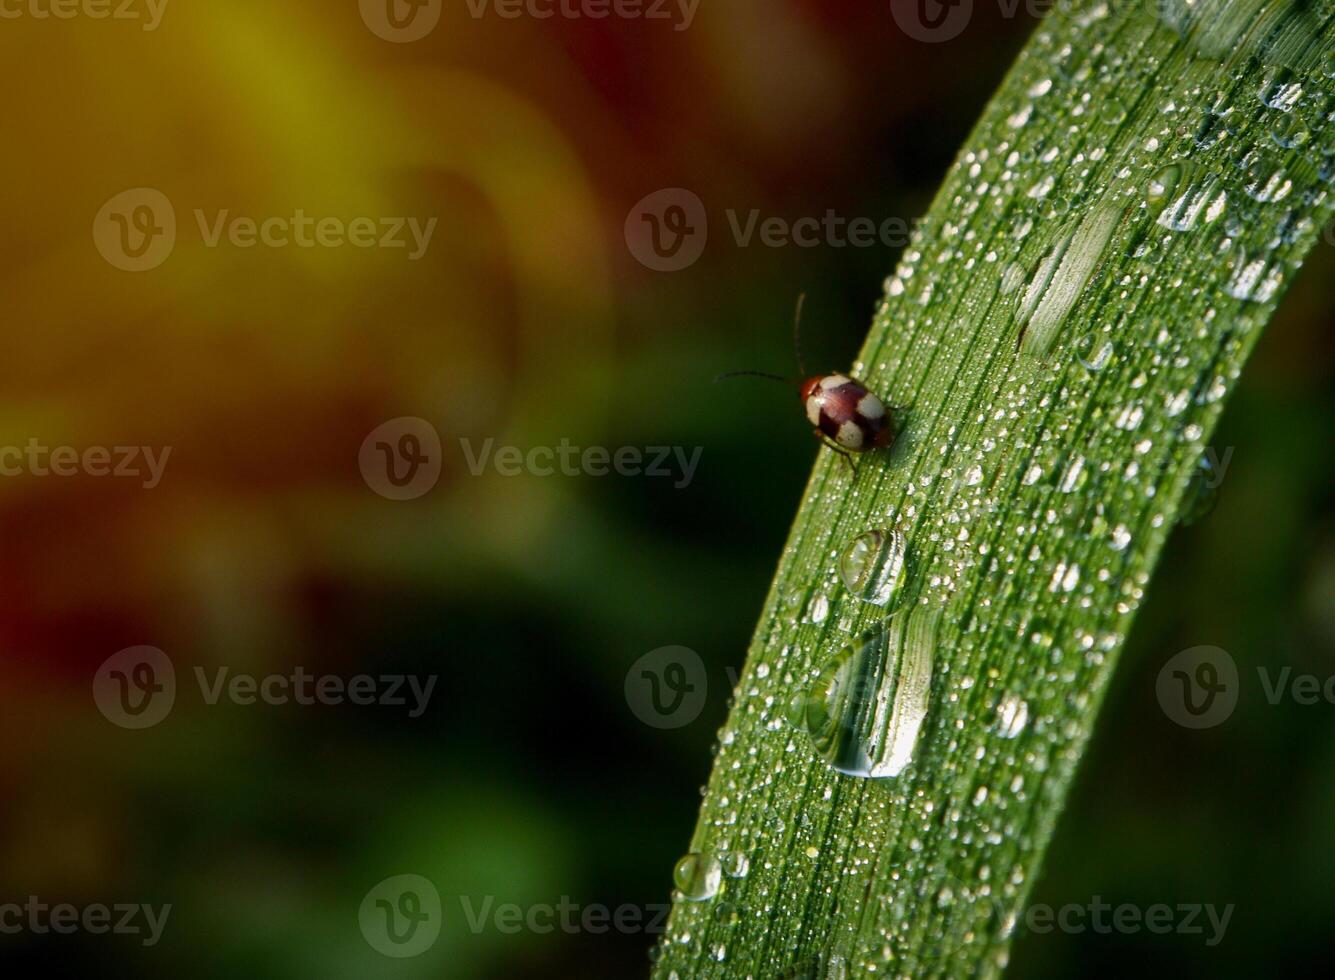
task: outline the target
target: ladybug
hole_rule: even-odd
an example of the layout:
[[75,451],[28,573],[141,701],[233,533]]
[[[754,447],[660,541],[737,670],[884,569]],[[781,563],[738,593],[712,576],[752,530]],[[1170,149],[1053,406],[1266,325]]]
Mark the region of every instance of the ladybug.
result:
[[[863,383],[846,374],[839,373],[811,376],[803,380],[788,379],[762,372],[746,371],[721,375],[717,380],[734,377],[755,377],[798,385],[808,421],[812,424],[816,436],[851,463],[851,455],[892,447],[897,435],[897,429],[891,409]],[[798,301],[794,330],[794,343],[800,354],[799,331],[804,295]]]
[[839,450],[850,453],[860,453],[892,446],[896,436],[892,418],[883,401],[860,382],[846,375],[838,373],[813,377],[802,382],[800,390],[808,419],[815,428],[818,435],[832,443]]

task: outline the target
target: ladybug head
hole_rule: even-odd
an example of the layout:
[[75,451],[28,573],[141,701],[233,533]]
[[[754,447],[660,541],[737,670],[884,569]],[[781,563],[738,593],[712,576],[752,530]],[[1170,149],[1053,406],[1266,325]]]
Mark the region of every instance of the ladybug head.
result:
[[800,390],[800,395],[803,402],[807,401],[819,386],[822,379],[822,376],[815,376],[807,379],[801,383]]

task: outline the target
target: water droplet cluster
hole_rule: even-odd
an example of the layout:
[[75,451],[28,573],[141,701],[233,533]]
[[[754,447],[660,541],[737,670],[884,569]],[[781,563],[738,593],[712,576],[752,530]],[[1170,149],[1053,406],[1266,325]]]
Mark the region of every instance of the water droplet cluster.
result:
[[[855,478],[839,460],[822,459],[787,548],[723,733],[693,846],[719,860],[717,877],[689,866],[654,970],[659,977],[996,975],[1001,969],[1046,839],[1042,802],[1061,799],[1093,724],[1093,714],[1164,541],[1177,519],[1208,511],[1222,475],[1202,467],[1208,437],[1264,322],[1331,214],[1335,168],[1335,24],[1329,4],[1265,0],[1123,4],[1078,0],[1044,20],[950,173],[935,209],[919,223],[889,280],[858,375],[906,413],[895,449],[863,461]],[[912,616],[937,615],[928,660],[907,659]],[[732,853],[748,856],[745,878],[725,874]]]

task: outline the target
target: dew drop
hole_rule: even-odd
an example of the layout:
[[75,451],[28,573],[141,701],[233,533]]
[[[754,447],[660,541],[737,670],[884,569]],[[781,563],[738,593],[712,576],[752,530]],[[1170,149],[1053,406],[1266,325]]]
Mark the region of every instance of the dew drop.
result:
[[1025,282],[1026,274],[1022,266],[1015,263],[1008,263],[1003,270],[998,291],[1003,295],[1008,295],[1016,291]]
[[750,859],[744,851],[729,851],[722,854],[721,863],[723,871],[729,878],[743,878],[748,874],[750,867]]
[[1284,118],[1278,122],[1271,132],[1271,137],[1277,145],[1283,148],[1294,148],[1304,145],[1310,137],[1310,131],[1301,117],[1295,114]]
[[873,778],[897,777],[911,762],[920,729],[927,713],[940,611],[917,606],[905,616],[885,623],[835,655],[807,691],[806,726],[814,747],[831,767],[840,773]]
[[705,901],[713,897],[718,893],[722,879],[722,869],[716,858],[693,851],[681,858],[675,866],[673,874],[674,882],[682,897],[690,901]]
[[1029,715],[1029,707],[1026,701],[1014,695],[1008,695],[1002,699],[997,708],[997,734],[1003,739],[1014,739],[1022,732],[1028,723]]
[[839,560],[839,570],[842,581],[852,594],[863,601],[879,606],[888,606],[903,580],[906,562],[906,542],[903,534],[896,529],[878,529],[864,533],[853,540],[843,552]]
[[824,594],[817,594],[812,600],[809,606],[809,617],[811,622],[815,624],[819,624],[824,622],[828,616],[829,610],[829,601]]
[[1152,207],[1160,209],[1166,204],[1176,188],[1182,176],[1182,167],[1176,164],[1170,164],[1158,171],[1149,181],[1146,191],[1146,201]]
[[1269,108],[1284,112],[1290,112],[1298,104],[1304,92],[1302,84],[1289,78],[1286,71],[1272,71],[1263,79],[1263,83],[1258,95],[1263,104]]
[[1039,357],[1045,356],[1055,340],[1064,321],[1091,281],[1121,217],[1121,210],[1105,202],[1095,207],[1061,238],[1039,265],[1021,301],[1018,319],[1023,324],[1022,350]]
[[1222,483],[1222,469],[1216,461],[1212,451],[1207,450],[1199,459],[1188,484],[1179,518],[1181,524],[1185,526],[1196,524],[1211,514],[1218,503],[1220,487]]
[[1114,353],[1114,346],[1111,340],[1096,332],[1092,332],[1084,335],[1078,339],[1074,349],[1078,361],[1085,369],[1091,372],[1101,371],[1110,361]]
[[805,693],[799,692],[790,699],[785,710],[785,718],[791,727],[800,731],[806,731],[806,722],[805,718],[807,699]]
[[720,901],[714,910],[714,917],[716,921],[728,926],[735,926],[740,920],[740,915],[736,906],[729,902]]
[[1086,469],[1086,461],[1084,457],[1077,455],[1069,464],[1063,473],[1058,485],[1059,492],[1069,494],[1079,489],[1087,482],[1088,476]]
[[1157,220],[1158,225],[1174,232],[1190,232],[1198,226],[1211,224],[1224,214],[1227,207],[1227,193],[1208,180],[1201,183],[1189,186],[1168,206],[1162,211]]

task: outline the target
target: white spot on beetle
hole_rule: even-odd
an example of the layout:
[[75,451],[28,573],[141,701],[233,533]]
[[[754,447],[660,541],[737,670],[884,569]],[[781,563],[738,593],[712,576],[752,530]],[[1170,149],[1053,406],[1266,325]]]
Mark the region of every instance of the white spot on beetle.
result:
[[819,395],[813,395],[807,399],[806,406],[806,411],[808,419],[813,426],[819,426],[821,417],[822,400]]
[[843,386],[851,383],[849,378],[842,375],[834,374],[823,378],[820,383],[820,387],[824,390],[829,390]]
[[863,444],[863,431],[855,422],[847,421],[840,425],[836,439],[837,443],[846,449],[855,450],[861,449]]
[[857,410],[863,418],[874,421],[882,418],[886,415],[884,405],[876,395],[868,393],[858,402]]

